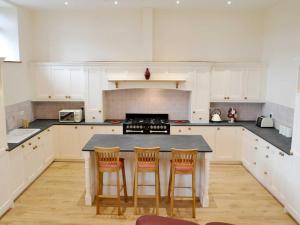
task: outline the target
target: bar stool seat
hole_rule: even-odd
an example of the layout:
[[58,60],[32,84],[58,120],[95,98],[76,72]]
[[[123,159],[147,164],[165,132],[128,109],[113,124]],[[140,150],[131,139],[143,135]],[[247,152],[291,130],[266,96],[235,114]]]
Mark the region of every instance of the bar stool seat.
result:
[[136,225],[200,225],[198,224],[193,222],[176,219],[172,218],[157,216],[146,215],[138,218],[136,222]]
[[119,161],[119,163],[111,162],[100,162],[99,169],[102,171],[103,170],[115,168],[119,167],[121,170],[124,164],[124,158],[120,158]]

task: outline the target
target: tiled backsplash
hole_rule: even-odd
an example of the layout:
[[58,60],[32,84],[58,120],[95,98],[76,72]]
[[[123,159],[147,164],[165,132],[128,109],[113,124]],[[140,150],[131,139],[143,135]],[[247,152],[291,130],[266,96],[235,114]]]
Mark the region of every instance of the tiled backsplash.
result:
[[229,108],[232,107],[236,109],[237,111],[238,116],[237,120],[247,121],[256,120],[259,115],[261,115],[262,105],[264,104],[258,103],[211,103],[211,110],[216,109],[220,109],[221,113],[221,118],[224,120],[228,120],[228,118],[227,116]]
[[58,112],[63,109],[80,109],[84,107],[84,102],[33,102],[34,116],[35,119],[58,119]]
[[294,110],[294,109],[284,106],[269,102],[268,102],[264,104],[262,110],[262,115],[267,116],[269,116],[271,113],[274,120],[276,129],[279,129],[279,126],[282,125],[293,128]]
[[165,113],[169,114],[169,118],[172,120],[176,119],[181,120],[189,119],[190,97],[190,92],[186,91],[175,90],[155,89],[126,89],[128,90],[123,90],[105,91],[104,98],[104,104],[105,118],[110,119],[124,119],[126,113]]
[[22,124],[22,119],[26,119],[30,121],[32,121],[34,120],[33,111],[33,106],[31,101],[27,101],[19,103],[12,105],[6,106],[5,108],[6,116],[6,120],[7,130],[9,131],[16,128],[20,127]]

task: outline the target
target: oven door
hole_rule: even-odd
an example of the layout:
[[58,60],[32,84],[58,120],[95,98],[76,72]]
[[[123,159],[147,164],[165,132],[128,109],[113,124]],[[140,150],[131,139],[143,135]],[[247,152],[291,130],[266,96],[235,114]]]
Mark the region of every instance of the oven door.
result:
[[59,122],[75,122],[75,113],[73,112],[60,112],[59,115]]

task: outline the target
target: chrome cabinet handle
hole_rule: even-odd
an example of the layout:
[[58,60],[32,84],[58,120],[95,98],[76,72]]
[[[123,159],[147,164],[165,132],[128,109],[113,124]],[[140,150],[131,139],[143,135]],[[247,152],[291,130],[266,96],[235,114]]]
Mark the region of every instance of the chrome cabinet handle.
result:
[[189,127],[188,130],[191,131],[191,127]]

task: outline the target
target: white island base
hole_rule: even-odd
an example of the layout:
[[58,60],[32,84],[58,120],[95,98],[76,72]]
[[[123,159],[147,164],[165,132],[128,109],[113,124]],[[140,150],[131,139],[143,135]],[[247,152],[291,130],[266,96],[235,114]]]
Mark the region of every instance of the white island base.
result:
[[[202,207],[209,207],[209,198],[208,194],[209,184],[210,158],[212,153],[199,153],[197,158],[196,177],[196,195],[199,197]],[[85,196],[85,204],[91,206],[94,200],[98,183],[96,176],[96,172],[94,152],[92,151],[85,151],[83,152],[85,163],[85,187],[86,191]],[[169,182],[170,164],[170,159],[171,155],[170,152],[160,152],[160,172],[161,192],[161,196],[167,196]],[[128,195],[132,197],[133,189],[134,165],[134,152],[121,152],[119,156],[125,159],[125,166]],[[103,180],[104,178],[104,186],[103,193],[109,195],[116,195],[116,187],[114,186],[116,183],[116,173],[104,173]],[[176,175],[175,182],[175,187],[191,187],[191,175]],[[155,185],[154,173],[145,173],[140,175],[139,180],[139,184]],[[139,195],[154,195],[155,188],[151,186],[144,187],[139,187]],[[175,196],[191,196],[191,188],[177,188],[175,191]],[[121,174],[119,179],[122,180]]]

